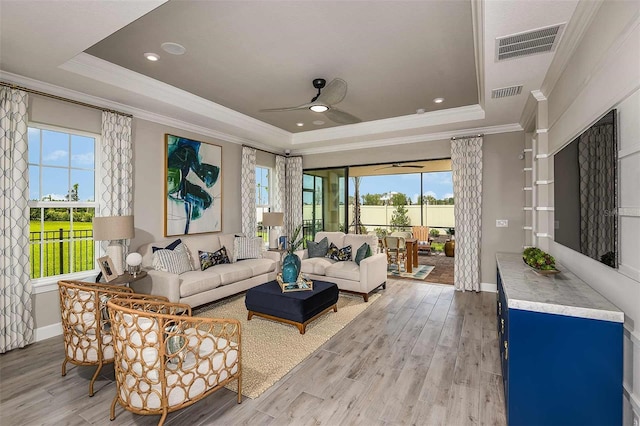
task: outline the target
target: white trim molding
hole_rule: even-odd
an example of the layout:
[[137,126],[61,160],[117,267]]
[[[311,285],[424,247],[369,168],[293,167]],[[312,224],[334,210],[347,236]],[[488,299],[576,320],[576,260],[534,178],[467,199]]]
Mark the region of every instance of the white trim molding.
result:
[[554,180],[538,180],[534,183],[537,185],[546,185],[553,184],[554,182]]
[[35,341],[38,342],[49,338],[58,336],[62,334],[62,326],[61,321],[47,326],[39,327],[35,331]]
[[480,291],[483,292],[497,293],[497,284],[493,283],[489,283],[481,282],[480,285]]
[[551,207],[539,206],[534,208],[536,209],[534,210],[539,211],[554,211],[554,207]]
[[546,233],[535,233],[535,236],[539,238],[553,238],[550,234]]
[[618,210],[618,214],[619,216],[628,217],[640,217],[640,207],[620,207]]

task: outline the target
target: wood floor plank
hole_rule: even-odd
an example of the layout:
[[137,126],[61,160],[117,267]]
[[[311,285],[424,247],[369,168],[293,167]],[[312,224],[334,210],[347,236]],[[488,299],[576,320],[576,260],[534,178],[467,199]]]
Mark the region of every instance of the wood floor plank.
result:
[[[292,425],[307,424],[340,425],[465,425],[469,424],[506,425],[495,321],[495,294],[457,293],[452,286],[389,279],[385,290],[379,290],[381,297],[359,316],[257,399],[244,398],[242,404],[236,404],[236,393],[223,389],[187,408],[168,414],[166,425]],[[116,407],[116,421],[109,422],[109,407],[116,391],[112,366],[105,367],[96,383],[95,397],[88,397],[88,384],[96,368],[69,366],[66,378],[60,376],[63,348],[61,337],[55,337],[0,356],[0,424],[41,425],[156,425],[160,416],[141,416]]]

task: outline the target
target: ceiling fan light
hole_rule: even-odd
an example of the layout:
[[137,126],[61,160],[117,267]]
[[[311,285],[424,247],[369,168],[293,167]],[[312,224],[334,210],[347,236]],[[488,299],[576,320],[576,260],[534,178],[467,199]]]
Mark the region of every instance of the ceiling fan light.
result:
[[316,104],[318,105],[313,105],[309,107],[310,110],[314,112],[326,112],[329,108],[328,106],[320,104]]

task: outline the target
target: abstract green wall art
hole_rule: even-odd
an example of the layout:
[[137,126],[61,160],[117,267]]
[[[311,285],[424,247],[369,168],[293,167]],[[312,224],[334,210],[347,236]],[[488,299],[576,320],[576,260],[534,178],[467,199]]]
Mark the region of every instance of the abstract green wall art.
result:
[[165,236],[170,236],[216,232],[220,232],[222,228],[222,195],[221,168],[222,150],[220,146],[167,134],[165,138]]

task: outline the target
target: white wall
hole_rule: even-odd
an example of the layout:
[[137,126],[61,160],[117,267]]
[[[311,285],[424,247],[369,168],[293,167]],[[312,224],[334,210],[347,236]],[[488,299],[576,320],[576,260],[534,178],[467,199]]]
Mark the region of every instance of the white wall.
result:
[[624,353],[624,425],[633,424],[633,415],[640,417],[640,186],[640,93],[640,2],[632,1],[603,2],[603,3],[553,90],[547,95],[549,116],[549,144],[548,153],[554,153],[612,108],[617,108],[619,115],[619,150],[620,228],[620,270],[615,270],[552,241],[549,246],[550,252],[581,278],[625,312]]

